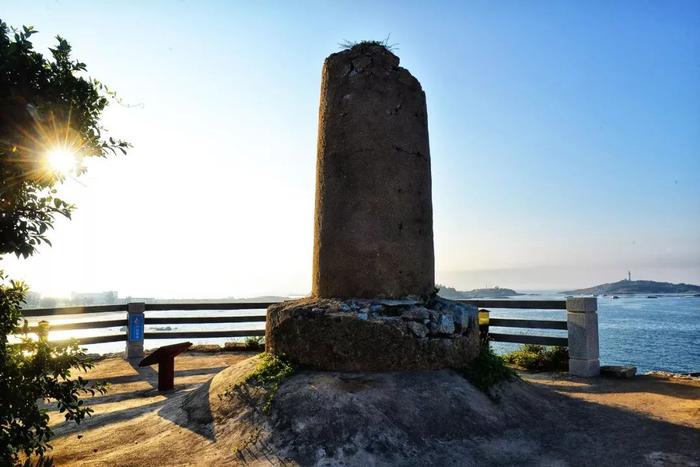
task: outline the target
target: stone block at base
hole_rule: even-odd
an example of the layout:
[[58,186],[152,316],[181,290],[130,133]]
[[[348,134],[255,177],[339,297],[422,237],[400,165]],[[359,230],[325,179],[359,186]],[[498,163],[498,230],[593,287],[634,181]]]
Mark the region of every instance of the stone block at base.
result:
[[636,375],[637,367],[630,365],[623,365],[619,366],[613,365],[609,365],[607,366],[600,366],[600,372],[601,376],[607,376],[626,379],[634,377]]
[[598,359],[583,360],[581,359],[569,358],[569,373],[574,376],[589,377],[598,376],[600,372],[600,365]]
[[139,342],[137,343],[127,343],[125,351],[124,358],[128,360],[131,359],[139,359],[143,358],[145,354],[144,349],[143,342]]
[[341,371],[385,371],[454,368],[462,368],[478,355],[480,347],[476,307],[438,298],[431,299],[426,302],[401,300],[325,299],[312,298],[275,304],[268,309],[266,329],[266,351],[280,355],[302,366],[318,370]]

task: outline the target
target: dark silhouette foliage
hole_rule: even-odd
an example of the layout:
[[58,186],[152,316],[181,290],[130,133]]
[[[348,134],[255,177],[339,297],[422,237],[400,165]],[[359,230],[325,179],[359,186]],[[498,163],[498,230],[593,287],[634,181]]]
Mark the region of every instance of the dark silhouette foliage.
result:
[[[118,152],[125,153],[129,143],[104,136],[105,131],[99,123],[103,111],[115,95],[99,82],[82,76],[87,65],[70,58],[71,46],[60,36],[48,59],[34,49],[30,37],[37,32],[32,28],[12,29],[0,20],[0,260],[6,253],[28,258],[43,243],[50,244],[47,234],[58,214],[69,218],[74,206],[58,196],[57,186],[63,182],[66,174],[52,170],[47,161],[47,152],[58,148],[75,157],[74,175],[84,172],[81,161],[86,157],[102,157]],[[49,343],[46,328],[38,327],[38,339],[32,339],[26,319],[23,324],[21,309],[28,289],[22,282],[10,280],[0,269],[0,465],[18,464],[24,455],[26,464],[51,465],[51,460],[45,456],[53,433],[48,424],[48,408],[58,409],[68,421],[80,422],[93,411],[84,405],[81,396],[105,391],[104,385],[91,384],[82,378],[70,375],[73,369],[86,370],[92,366],[90,359],[75,341],[64,343]]]

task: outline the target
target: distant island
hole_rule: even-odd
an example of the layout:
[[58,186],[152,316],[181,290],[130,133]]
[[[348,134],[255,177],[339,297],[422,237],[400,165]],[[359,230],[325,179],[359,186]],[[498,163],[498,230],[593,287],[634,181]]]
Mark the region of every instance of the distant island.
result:
[[459,291],[454,288],[438,284],[436,286],[439,290],[438,295],[444,298],[451,299],[465,299],[488,298],[509,298],[507,297],[522,295],[514,290],[506,288],[501,288],[497,286],[492,288],[475,289],[470,291]]
[[661,282],[646,280],[637,280],[633,281],[627,279],[616,282],[599,285],[593,287],[562,292],[563,294],[572,295],[610,295],[633,294],[700,294],[700,286],[682,283],[676,284],[665,282]]

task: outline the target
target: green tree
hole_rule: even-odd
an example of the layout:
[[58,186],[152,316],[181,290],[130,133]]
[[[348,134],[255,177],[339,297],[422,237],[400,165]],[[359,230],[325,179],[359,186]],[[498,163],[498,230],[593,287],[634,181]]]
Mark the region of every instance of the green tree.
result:
[[[101,114],[115,95],[100,82],[85,77],[86,65],[70,58],[71,46],[59,36],[49,58],[34,50],[30,37],[37,32],[33,28],[11,29],[0,19],[0,257],[9,254],[25,257],[32,255],[41,243],[51,244],[46,236],[57,216],[69,217],[75,206],[59,197],[57,189],[68,173],[78,175],[84,172],[83,160],[87,157],[102,157],[119,152],[125,153],[129,143],[108,137],[100,124]],[[0,464],[17,463],[22,455],[44,457],[52,432],[48,425],[47,403],[54,404],[67,419],[80,423],[92,410],[84,406],[81,395],[105,388],[71,376],[71,369],[88,369],[92,364],[75,342],[67,344],[50,343],[45,337],[34,340],[29,338],[27,322],[22,326],[21,308],[27,293],[26,284],[10,280],[0,269]],[[10,336],[23,331],[23,337],[14,342]]]

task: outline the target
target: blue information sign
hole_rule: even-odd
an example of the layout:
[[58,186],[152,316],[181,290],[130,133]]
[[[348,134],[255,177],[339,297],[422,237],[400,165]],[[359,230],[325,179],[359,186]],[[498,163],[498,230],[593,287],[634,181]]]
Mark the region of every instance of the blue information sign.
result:
[[144,332],[144,314],[134,314],[129,317],[129,342],[141,341],[143,340]]

